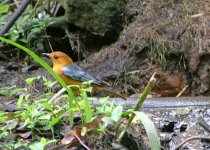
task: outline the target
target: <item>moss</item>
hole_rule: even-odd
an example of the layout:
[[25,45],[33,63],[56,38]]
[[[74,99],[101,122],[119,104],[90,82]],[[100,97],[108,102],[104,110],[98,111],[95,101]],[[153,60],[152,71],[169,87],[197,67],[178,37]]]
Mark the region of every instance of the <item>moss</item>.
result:
[[64,6],[65,10],[65,16],[69,23],[74,24],[74,25],[87,30],[88,31],[95,34],[104,36],[106,34],[113,31],[114,30],[122,29],[123,25],[123,20],[124,22],[123,16],[125,4],[126,3],[121,0],[92,0],[72,0],[70,1],[67,0],[59,2]]

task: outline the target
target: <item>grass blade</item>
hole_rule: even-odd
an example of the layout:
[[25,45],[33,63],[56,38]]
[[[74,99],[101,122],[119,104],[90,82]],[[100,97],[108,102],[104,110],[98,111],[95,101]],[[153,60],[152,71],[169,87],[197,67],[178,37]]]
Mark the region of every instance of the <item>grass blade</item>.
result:
[[[43,67],[62,85],[62,87],[64,87],[68,93],[69,104],[69,108],[73,108],[73,104],[72,101],[76,99],[75,98],[71,89],[67,87],[67,86],[63,80],[54,72],[48,64],[43,61],[45,60],[43,60],[31,50],[19,44],[8,39],[4,38],[0,36],[0,41],[2,41],[6,43],[14,46],[24,51],[34,59]],[[73,113],[72,109],[69,109],[70,119],[70,123],[73,124]]]

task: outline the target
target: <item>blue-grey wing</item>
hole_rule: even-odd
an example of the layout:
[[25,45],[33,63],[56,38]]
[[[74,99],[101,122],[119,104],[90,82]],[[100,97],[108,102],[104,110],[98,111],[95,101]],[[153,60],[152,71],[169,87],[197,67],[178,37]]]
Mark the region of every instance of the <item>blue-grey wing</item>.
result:
[[82,68],[75,64],[70,64],[72,65],[69,65],[65,67],[63,67],[62,71],[64,75],[68,76],[73,79],[79,81],[84,82],[92,80],[93,82],[91,83],[98,85],[100,85],[100,83],[93,77],[82,69]]

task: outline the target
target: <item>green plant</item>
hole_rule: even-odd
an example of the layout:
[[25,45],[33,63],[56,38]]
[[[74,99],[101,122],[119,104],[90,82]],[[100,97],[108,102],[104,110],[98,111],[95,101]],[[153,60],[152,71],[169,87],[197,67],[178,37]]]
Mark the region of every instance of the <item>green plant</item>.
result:
[[11,97],[18,93],[19,92],[24,92],[28,89],[24,88],[17,88],[15,84],[14,86],[10,87],[4,87],[0,88],[0,94],[5,95],[7,97]]
[[[32,51],[21,45],[5,38],[1,37],[0,36],[0,40],[4,42],[14,46],[24,51],[30,56],[34,59],[50,73],[61,85],[65,88],[68,93],[69,107],[70,108],[74,107],[72,102],[76,99],[75,98],[73,94],[71,89],[67,87],[67,86],[63,80],[54,72],[53,71],[50,66],[46,63],[38,56]],[[70,122],[73,123],[73,113],[71,109],[69,109],[70,111],[69,110],[70,116]]]
[[0,3],[0,14],[3,14],[8,12],[9,10],[9,5],[8,4]]
[[146,130],[150,143],[150,146],[152,150],[160,150],[160,144],[156,130],[153,123],[152,122],[147,115],[141,112],[139,112],[139,110],[142,106],[143,103],[147,96],[151,91],[155,85],[156,79],[154,77],[155,74],[153,74],[153,75],[145,88],[142,94],[138,100],[135,106],[133,111],[130,116],[127,124],[125,128],[119,135],[117,141],[120,143],[126,131],[131,124],[131,123],[135,116],[139,117]]
[[[81,88],[77,86],[67,86],[61,78],[56,74],[52,70],[45,62],[30,50],[16,43],[1,37],[0,36],[0,40],[17,47],[24,51],[38,62],[61,84],[63,88],[54,95],[51,91],[51,87],[52,81],[48,81],[46,78],[39,76],[26,79],[27,84],[29,89],[25,89],[25,94],[20,96],[17,102],[19,110],[13,113],[6,113],[4,112],[0,113],[0,120],[2,125],[4,125],[0,127],[0,137],[4,138],[13,136],[11,130],[13,133],[15,129],[22,130],[27,133],[29,130],[32,137],[32,141],[27,145],[31,149],[44,149],[46,145],[50,142],[55,142],[60,138],[56,138],[59,126],[63,125],[67,127],[67,124],[73,124],[73,118],[74,120],[73,112],[79,112],[80,117],[82,121],[82,125],[81,130],[71,131],[67,134],[75,136],[81,143],[83,141],[79,138],[85,137],[89,131],[96,131],[100,133],[106,133],[106,127],[102,124],[110,124],[116,129],[123,118],[121,117],[125,114],[129,114],[130,116],[127,124],[124,130],[120,132],[119,136],[116,137],[118,142],[121,142],[121,140],[128,127],[130,126],[133,119],[135,115],[139,117],[146,130],[148,137],[150,141],[150,146],[152,150],[160,150],[160,145],[158,137],[153,124],[148,117],[144,114],[138,111],[141,107],[146,97],[152,89],[154,85],[154,76],[149,82],[142,95],[139,99],[136,105],[133,110],[123,111],[123,106],[119,105],[115,106],[112,102],[108,101],[108,97],[99,100],[100,105],[96,107],[96,111],[94,111],[94,106],[89,103],[88,93],[92,91],[92,87],[85,88]],[[48,87],[48,92],[38,96],[31,94],[30,86],[35,80],[42,78],[44,82],[43,84]],[[72,87],[80,91],[80,97],[75,97],[73,94],[71,89]],[[60,104],[53,103],[58,100],[63,98],[68,100],[68,102]],[[19,141],[13,141],[13,144],[20,144]],[[68,117],[69,122],[65,122],[65,117]],[[97,117],[99,114],[103,116],[101,119]],[[84,83],[90,85],[91,81]],[[67,90],[67,94],[63,93]],[[34,137],[39,137],[38,140]],[[76,135],[80,133],[80,136]],[[8,143],[9,146],[12,143]],[[68,113],[66,116],[66,111]]]

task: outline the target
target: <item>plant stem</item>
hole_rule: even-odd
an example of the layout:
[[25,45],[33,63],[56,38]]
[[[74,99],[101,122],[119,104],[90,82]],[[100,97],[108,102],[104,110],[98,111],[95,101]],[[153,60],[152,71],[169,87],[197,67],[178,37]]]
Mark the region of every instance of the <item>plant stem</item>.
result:
[[[156,81],[155,74],[155,72],[150,79],[142,94],[138,100],[136,105],[135,106],[133,111],[137,111],[141,108],[144,101],[155,85]],[[135,116],[135,115],[136,114],[132,113],[125,128],[120,134],[117,140],[119,143],[120,143],[127,129],[130,125],[132,121]]]

